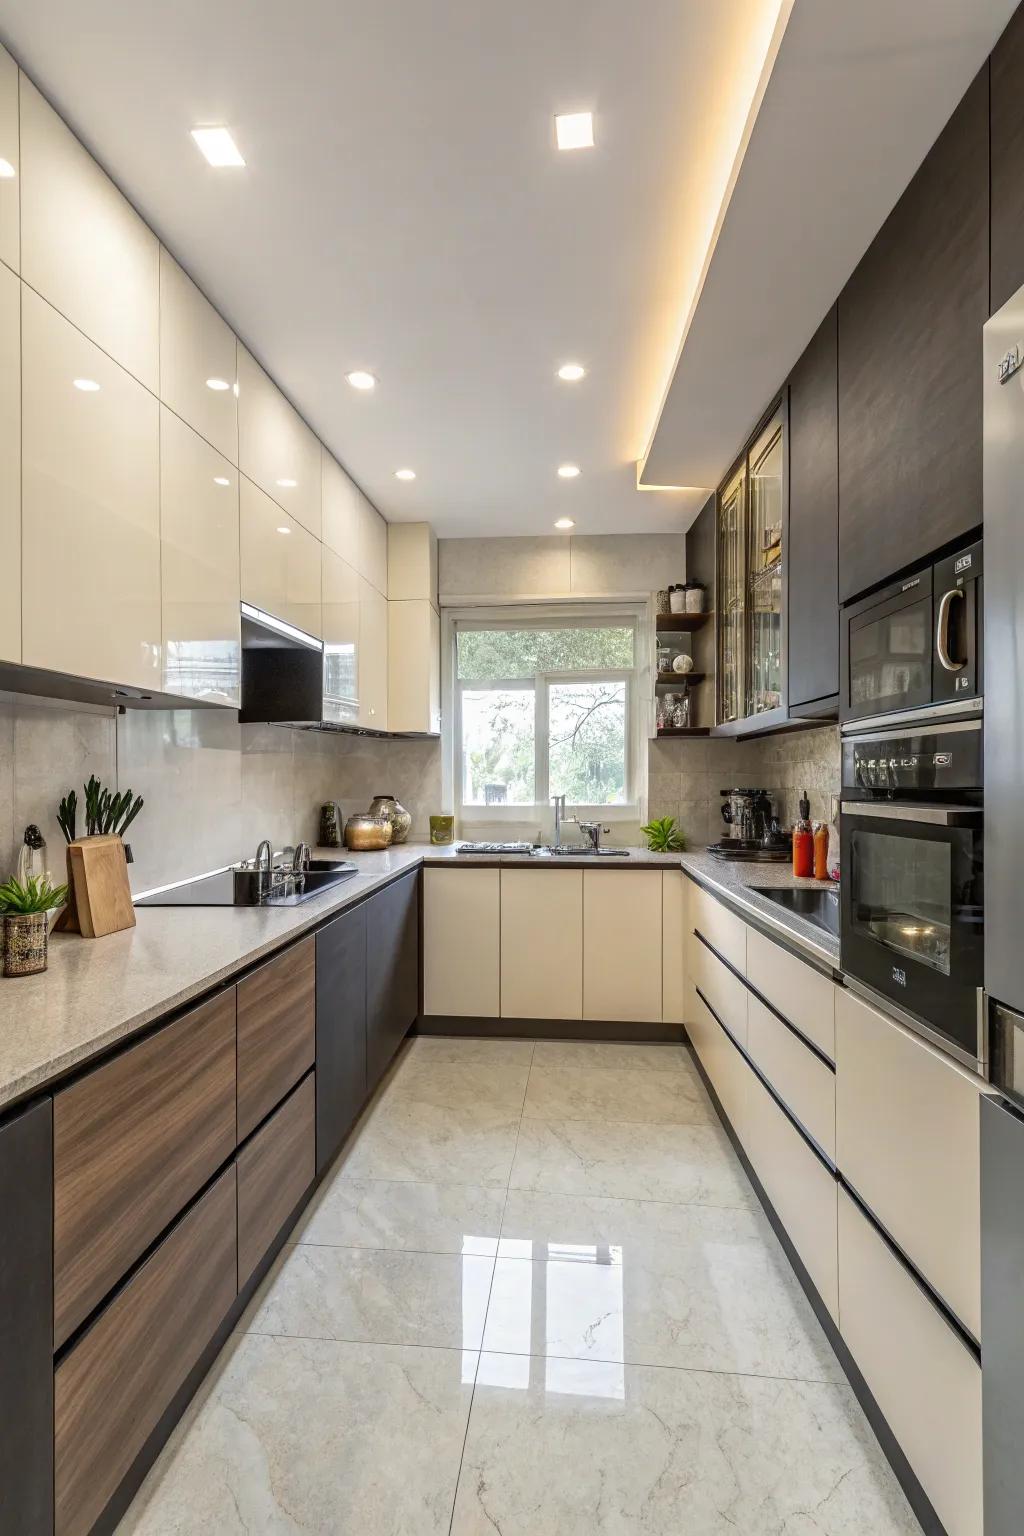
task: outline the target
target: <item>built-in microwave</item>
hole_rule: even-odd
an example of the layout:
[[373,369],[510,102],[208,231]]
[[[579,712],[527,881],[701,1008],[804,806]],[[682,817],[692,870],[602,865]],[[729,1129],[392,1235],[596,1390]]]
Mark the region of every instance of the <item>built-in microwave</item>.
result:
[[940,710],[944,714],[981,709],[982,685],[982,547],[981,540],[842,609],[840,720],[866,722],[896,713]]

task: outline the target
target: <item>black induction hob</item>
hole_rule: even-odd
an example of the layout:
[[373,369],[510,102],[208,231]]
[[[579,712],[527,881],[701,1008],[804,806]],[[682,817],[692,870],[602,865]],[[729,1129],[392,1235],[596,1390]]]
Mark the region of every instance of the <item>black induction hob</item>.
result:
[[136,899],[134,906],[168,907],[173,906],[224,907],[259,905],[264,906],[294,906],[333,889],[357,874],[356,865],[346,861],[337,861],[330,870],[319,869],[310,871],[304,875],[301,888],[289,889],[286,893],[266,896],[260,903],[236,900],[234,871],[227,869]]

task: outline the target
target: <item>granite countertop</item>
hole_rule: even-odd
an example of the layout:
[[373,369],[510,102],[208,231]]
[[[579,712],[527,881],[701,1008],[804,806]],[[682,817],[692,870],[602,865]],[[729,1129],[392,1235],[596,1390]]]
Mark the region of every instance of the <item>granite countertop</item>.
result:
[[838,886],[835,882],[796,878],[789,863],[757,863],[723,860],[702,850],[681,854],[682,869],[701,884],[745,915],[755,916],[766,928],[773,929],[805,953],[834,970],[839,968],[839,940],[801,915],[780,906],[758,892],[757,887],[822,889],[838,895]]

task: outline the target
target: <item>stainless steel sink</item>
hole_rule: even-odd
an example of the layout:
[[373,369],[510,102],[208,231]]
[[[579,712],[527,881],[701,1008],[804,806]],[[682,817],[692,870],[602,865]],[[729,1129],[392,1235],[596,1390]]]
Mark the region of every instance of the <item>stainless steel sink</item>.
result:
[[783,888],[750,886],[751,891],[804,918],[838,939],[840,919],[839,890],[826,890],[818,888],[799,887]]
[[552,846],[538,846],[531,849],[530,856],[535,858],[556,857],[575,857],[596,858],[629,857],[628,849],[609,848],[603,847],[596,849],[589,845],[563,846]]

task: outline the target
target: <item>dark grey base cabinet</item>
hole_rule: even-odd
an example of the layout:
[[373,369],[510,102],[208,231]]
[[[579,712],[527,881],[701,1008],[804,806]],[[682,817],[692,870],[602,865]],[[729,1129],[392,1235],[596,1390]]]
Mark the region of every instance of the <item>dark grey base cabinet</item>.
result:
[[380,1080],[403,1039],[415,1022],[419,1011],[419,973],[420,969],[419,872],[415,871],[398,880],[370,899],[367,906],[367,982],[366,1047],[368,1089],[372,1091]]
[[316,1171],[318,1175],[329,1165],[355,1121],[367,1097],[366,1044],[366,961],[367,903],[339,915],[316,934]]

